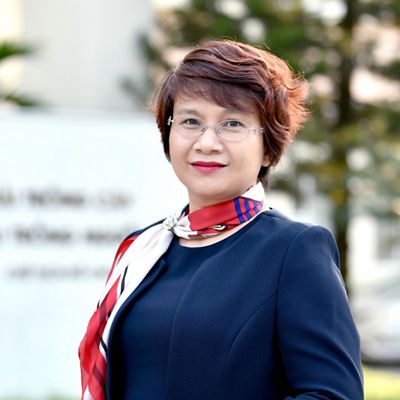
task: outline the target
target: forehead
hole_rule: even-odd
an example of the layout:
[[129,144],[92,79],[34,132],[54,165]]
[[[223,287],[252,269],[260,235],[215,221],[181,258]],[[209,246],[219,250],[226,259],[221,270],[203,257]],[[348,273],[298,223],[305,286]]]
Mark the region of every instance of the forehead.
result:
[[189,114],[201,116],[209,116],[214,115],[222,117],[233,113],[236,115],[257,118],[259,114],[257,107],[253,104],[247,104],[246,107],[236,107],[228,104],[224,105],[219,104],[212,98],[196,95],[189,96],[186,94],[180,94],[175,98],[173,110],[174,114]]

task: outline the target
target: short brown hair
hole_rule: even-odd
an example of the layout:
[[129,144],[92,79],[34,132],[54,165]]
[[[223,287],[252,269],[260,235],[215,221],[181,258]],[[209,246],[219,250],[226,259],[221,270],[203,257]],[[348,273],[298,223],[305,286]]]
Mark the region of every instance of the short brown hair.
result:
[[222,107],[238,109],[242,111],[248,111],[250,104],[258,109],[261,125],[264,130],[264,148],[270,162],[269,167],[261,167],[258,178],[267,186],[270,167],[278,163],[288,145],[292,141],[306,119],[308,115],[305,105],[308,89],[307,82],[294,74],[286,63],[278,57],[267,51],[259,49],[249,45],[229,40],[215,40],[206,42],[189,51],[179,65],[167,73],[153,96],[152,107],[161,136],[165,154],[169,160],[169,140],[170,128],[167,123],[169,117],[173,115],[174,102],[178,95],[191,96],[195,95],[205,97]]

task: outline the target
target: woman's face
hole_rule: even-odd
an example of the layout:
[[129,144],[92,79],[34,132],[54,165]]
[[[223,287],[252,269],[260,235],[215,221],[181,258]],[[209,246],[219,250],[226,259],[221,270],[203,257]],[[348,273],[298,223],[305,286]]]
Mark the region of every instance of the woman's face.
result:
[[[214,128],[217,123],[228,120],[241,121],[250,127],[260,128],[259,114],[256,108],[247,112],[224,108],[202,97],[193,97],[189,98],[178,96],[174,104],[173,116],[174,122],[172,123],[169,142],[171,163],[176,175],[188,190],[190,209],[192,211],[236,197],[242,194],[250,187],[257,183],[257,177],[261,167],[268,165],[268,160],[264,153],[262,133],[252,131],[244,140],[237,142],[226,141],[218,136]],[[189,125],[197,125],[200,120],[208,127],[203,134],[195,138],[189,138],[178,132],[177,121],[187,121]],[[237,122],[232,122],[234,126]]]

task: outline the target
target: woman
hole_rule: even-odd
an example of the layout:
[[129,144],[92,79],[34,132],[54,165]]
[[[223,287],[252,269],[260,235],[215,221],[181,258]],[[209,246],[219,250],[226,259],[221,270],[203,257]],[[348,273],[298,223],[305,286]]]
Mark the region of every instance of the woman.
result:
[[338,251],[332,235],[325,228],[294,222],[263,204],[270,168],[276,165],[306,118],[305,102],[307,83],[295,77],[284,62],[268,52],[234,41],[210,41],[190,51],[179,66],[168,73],[154,96],[154,109],[165,152],[177,176],[188,189],[189,204],[180,215],[169,217],[129,236],[120,244],[103,293],[80,347],[83,399],[119,399],[173,400],[337,399],[358,400],[363,398],[362,376],[358,335],[352,319],[338,266]]

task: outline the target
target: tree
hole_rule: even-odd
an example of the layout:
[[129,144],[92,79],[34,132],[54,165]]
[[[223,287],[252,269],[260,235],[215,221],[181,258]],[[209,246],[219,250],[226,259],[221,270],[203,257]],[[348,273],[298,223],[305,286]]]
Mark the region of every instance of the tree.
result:
[[[141,38],[142,48],[149,62],[149,84],[156,81],[162,71],[170,67],[173,61],[170,56],[179,50],[192,46],[205,39],[232,38],[266,48],[289,62],[295,71],[304,71],[305,77],[311,81],[313,89],[311,93],[313,117],[299,137],[290,154],[295,166],[289,176],[282,176],[272,182],[274,188],[284,189],[301,202],[302,194],[297,183],[300,176],[306,174],[313,177],[320,193],[324,194],[331,204],[333,225],[341,256],[341,269],[346,282],[348,271],[348,240],[350,220],[355,213],[366,210],[382,217],[400,218],[400,144],[400,130],[399,95],[396,100],[391,98],[366,100],[359,96],[353,86],[355,77],[361,70],[385,77],[395,85],[400,85],[400,51],[385,59],[379,56],[379,35],[386,29],[398,29],[400,17],[400,0],[337,0],[333,2],[314,2],[312,8],[299,0],[283,0],[272,2],[256,0],[189,0],[184,7],[161,10],[157,16],[159,31]],[[312,157],[304,158],[304,146]],[[335,6],[329,11],[326,4]]]
[[[0,65],[12,58],[31,55],[35,52],[35,48],[30,45],[22,44],[6,41],[0,43]],[[0,87],[0,103],[3,102],[12,103],[24,107],[36,106],[40,104],[37,99],[23,95],[18,94],[13,90],[4,89]]]

